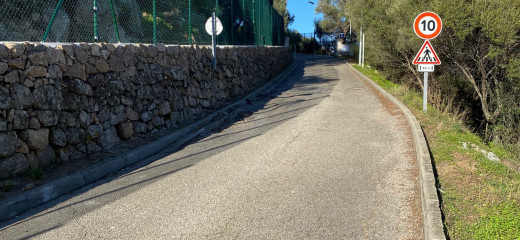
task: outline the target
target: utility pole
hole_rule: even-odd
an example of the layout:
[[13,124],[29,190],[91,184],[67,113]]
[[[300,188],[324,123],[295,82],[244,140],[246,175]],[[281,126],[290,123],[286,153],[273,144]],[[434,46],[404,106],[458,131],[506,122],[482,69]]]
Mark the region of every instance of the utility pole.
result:
[[[314,9],[314,13],[313,30],[313,39],[312,37],[313,45],[313,54],[316,54],[315,49],[316,40],[315,36],[316,30],[316,9]],[[314,5],[316,4],[312,1],[309,1],[307,2],[313,5]]]

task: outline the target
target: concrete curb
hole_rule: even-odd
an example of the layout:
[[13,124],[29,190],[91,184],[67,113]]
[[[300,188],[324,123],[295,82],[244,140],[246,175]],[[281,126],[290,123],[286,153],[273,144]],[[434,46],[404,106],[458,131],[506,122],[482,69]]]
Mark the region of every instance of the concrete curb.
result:
[[378,85],[347,63],[347,67],[355,72],[363,79],[380,91],[383,95],[397,106],[403,113],[406,117],[411,128],[416,152],[419,165],[422,208],[424,229],[424,239],[429,240],[442,240],[446,239],[444,232],[443,224],[441,214],[439,198],[437,192],[435,177],[433,171],[432,161],[427,143],[421,127],[416,118],[406,106]]
[[176,149],[197,136],[206,131],[210,131],[224,125],[227,118],[232,117],[240,112],[235,112],[230,115],[226,113],[231,108],[247,104],[246,99],[254,99],[263,93],[270,92],[296,68],[302,61],[297,59],[286,70],[266,83],[260,88],[247,95],[243,98],[205,117],[190,125],[142,146],[125,153],[118,157],[108,159],[104,161],[91,166],[28,191],[18,196],[6,199],[0,201],[0,221],[6,220],[19,214],[25,212],[42,204],[69,193],[86,185],[102,179],[112,173],[142,161],[151,156],[158,153],[169,146]]

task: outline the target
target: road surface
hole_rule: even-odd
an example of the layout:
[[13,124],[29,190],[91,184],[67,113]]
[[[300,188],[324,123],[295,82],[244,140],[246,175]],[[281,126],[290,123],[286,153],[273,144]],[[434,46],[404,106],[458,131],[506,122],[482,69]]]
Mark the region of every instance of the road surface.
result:
[[405,118],[396,108],[360,79],[341,61],[334,58],[313,56],[298,56],[303,60],[288,77],[271,92],[263,95],[237,111],[243,116],[218,133],[208,134],[177,151],[168,149],[153,157],[158,160],[146,166],[124,172],[52,202],[21,217],[19,221],[1,226],[0,239],[32,238],[37,239],[418,239],[422,238],[422,220],[417,163],[410,131]]

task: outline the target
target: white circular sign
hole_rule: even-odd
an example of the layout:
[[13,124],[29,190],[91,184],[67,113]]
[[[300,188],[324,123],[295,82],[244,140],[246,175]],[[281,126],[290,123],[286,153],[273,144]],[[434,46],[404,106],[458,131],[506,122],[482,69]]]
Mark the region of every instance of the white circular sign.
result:
[[417,35],[421,38],[426,39],[432,39],[438,36],[442,29],[442,22],[440,18],[436,13],[432,12],[423,12],[417,16],[414,22],[414,30]]
[[[217,17],[215,17],[215,31],[216,35],[219,35],[223,30],[223,26],[219,18]],[[212,17],[209,17],[206,21],[205,26],[206,32],[210,35],[212,35]]]

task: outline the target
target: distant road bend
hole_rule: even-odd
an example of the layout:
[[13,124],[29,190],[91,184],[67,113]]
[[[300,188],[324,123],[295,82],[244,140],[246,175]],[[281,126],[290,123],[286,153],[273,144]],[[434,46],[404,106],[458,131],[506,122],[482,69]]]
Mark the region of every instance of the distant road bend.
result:
[[271,92],[263,94],[241,109],[245,116],[220,132],[207,135],[177,151],[168,148],[154,157],[158,160],[144,167],[127,171],[109,180],[105,180],[34,210],[37,214],[21,216],[21,220],[0,229],[0,239],[32,238],[37,239],[323,239],[421,239],[423,230],[417,163],[410,131],[405,118],[400,111],[358,77],[341,61],[334,58],[318,56],[297,56],[303,60],[290,75]]

